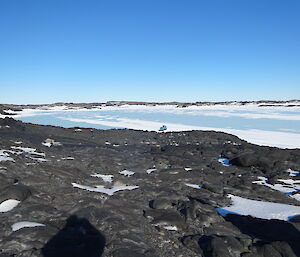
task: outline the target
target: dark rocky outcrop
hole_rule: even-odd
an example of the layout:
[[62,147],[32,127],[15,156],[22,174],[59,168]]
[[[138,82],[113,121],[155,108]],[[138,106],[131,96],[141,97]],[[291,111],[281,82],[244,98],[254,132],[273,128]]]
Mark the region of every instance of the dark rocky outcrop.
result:
[[[231,203],[227,195],[232,194],[247,198],[300,206],[300,202],[286,194],[252,183],[260,176],[266,177],[269,183],[277,183],[279,178],[290,179],[287,169],[300,169],[300,150],[286,150],[268,147],[260,147],[246,142],[232,135],[211,131],[172,132],[160,133],[131,130],[66,129],[57,127],[28,124],[6,118],[0,120],[0,148],[5,156],[14,159],[0,162],[0,204],[6,200],[13,199],[21,202],[10,211],[0,213],[0,256],[41,256],[45,257],[64,256],[79,256],[94,257],[99,256],[132,257],[136,256],[163,257],[179,256],[186,257],[204,256],[237,257],[267,257],[272,256],[291,257],[300,256],[299,217],[292,217],[290,221],[266,220],[248,216],[228,215],[224,217],[217,212],[216,208],[227,206]],[[12,228],[17,222],[36,222],[45,226]],[[128,187],[129,186],[139,186],[131,190],[124,190],[108,194],[95,191]],[[42,144],[48,138],[61,144],[53,144],[49,147]],[[218,161],[220,157],[228,159],[231,166],[225,166]],[[125,169],[135,173],[127,176],[119,173]],[[102,179],[99,175],[113,175],[111,184],[108,177]],[[27,152],[21,148],[31,148]],[[292,179],[300,179],[298,175]]]

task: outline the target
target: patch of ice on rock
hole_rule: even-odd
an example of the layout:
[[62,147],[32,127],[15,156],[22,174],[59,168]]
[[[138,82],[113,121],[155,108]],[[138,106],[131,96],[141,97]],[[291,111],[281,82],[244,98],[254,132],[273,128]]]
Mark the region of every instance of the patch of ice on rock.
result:
[[48,160],[44,158],[40,158],[32,157],[30,156],[29,158],[33,160],[35,160],[41,162],[47,162]]
[[202,187],[202,186],[195,184],[185,183],[186,186],[197,189],[201,189]]
[[36,152],[37,149],[28,147],[24,147],[16,146],[18,147],[14,146],[11,146],[11,148],[16,150],[20,150],[25,153],[27,153],[33,155],[37,155],[45,157],[45,153]]
[[114,186],[111,188],[106,188],[103,186],[99,185],[95,187],[86,186],[75,183],[72,183],[72,185],[73,187],[82,189],[87,190],[93,192],[97,192],[106,194],[111,196],[116,192],[126,190],[133,190],[139,188],[139,186],[126,186],[128,185],[122,186]]
[[97,177],[102,179],[104,182],[112,183],[113,181],[113,177],[115,176],[111,175],[109,175],[95,174],[90,175],[93,177]]
[[13,231],[17,231],[18,230],[26,227],[30,227],[45,226],[44,224],[33,222],[25,221],[21,221],[23,222],[18,222],[13,224],[11,227]]
[[0,150],[0,162],[3,161],[10,161],[15,162],[15,160],[13,158],[9,157],[8,151],[9,152],[11,151],[4,150]]
[[269,219],[288,220],[290,216],[300,215],[300,206],[296,206],[284,204],[262,201],[248,199],[233,195],[229,194],[228,196],[232,201],[232,205],[228,207],[219,208],[215,209],[223,216],[229,213],[233,213],[241,215],[250,215],[259,218],[265,219]]
[[120,171],[119,174],[129,177],[135,174],[135,172],[127,170],[122,170],[124,171]]
[[0,204],[0,212],[7,212],[15,208],[20,202],[20,201],[13,199],[9,199],[4,201]]
[[65,160],[74,160],[74,157],[69,157],[71,156],[67,157],[63,157],[60,159]]
[[147,174],[151,174],[153,172],[157,170],[158,169],[153,168],[152,169],[148,169],[146,170]]
[[63,145],[59,142],[56,142],[55,140],[48,138],[43,142],[42,141],[42,145],[49,147],[54,146],[60,146]]
[[279,179],[277,180],[285,184],[275,184],[273,185],[268,183],[268,179],[265,177],[260,176],[257,178],[261,180],[257,181],[253,181],[252,183],[254,184],[263,185],[271,188],[278,191],[285,193],[290,193],[295,192],[300,190],[300,185],[297,185],[297,183],[300,183],[300,180],[284,179]]
[[228,166],[233,166],[228,162],[230,161],[226,158],[219,158],[218,161],[222,164],[224,165],[222,166],[230,167]]
[[175,226],[164,226],[163,228],[170,231],[176,231],[179,229]]
[[51,143],[48,143],[42,142],[42,146],[43,145],[47,147],[51,147]]
[[290,176],[297,176],[299,173],[299,171],[295,171],[291,169],[288,169],[287,172],[288,172]]

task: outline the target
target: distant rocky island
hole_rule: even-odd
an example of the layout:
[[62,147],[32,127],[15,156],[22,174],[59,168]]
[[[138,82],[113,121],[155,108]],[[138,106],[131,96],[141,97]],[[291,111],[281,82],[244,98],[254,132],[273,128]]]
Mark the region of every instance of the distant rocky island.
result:
[[[273,256],[290,257],[300,256],[300,186],[300,150],[286,150],[270,147],[262,147],[248,143],[235,136],[220,132],[208,131],[173,132],[161,133],[124,129],[104,130],[77,128],[64,128],[23,123],[10,118],[0,119],[0,257],[64,257],[68,256],[77,257],[181,257],[269,257]],[[298,105],[299,101],[282,102],[254,102],[263,105]],[[3,110],[14,110],[25,108],[37,108],[35,105],[26,106],[2,105]],[[48,106],[61,105],[92,108],[98,104],[82,104],[60,103]],[[157,104],[161,103],[109,102],[103,105],[142,104]],[[173,103],[181,107],[190,105]]]
[[48,108],[58,106],[65,106],[68,108],[87,108],[85,109],[99,108],[107,106],[120,106],[127,105],[150,106],[159,106],[170,105],[175,106],[179,108],[183,108],[193,106],[203,106],[226,105],[256,105],[260,107],[272,107],[270,106],[279,107],[300,107],[300,100],[277,101],[269,100],[262,100],[260,101],[235,101],[213,102],[150,102],[128,101],[110,101],[103,103],[94,102],[92,103],[83,103],[61,102],[50,104],[29,104],[25,105],[7,104],[0,104],[0,114],[6,114],[2,111],[8,109],[13,110],[21,110],[25,108],[35,109],[36,108]]

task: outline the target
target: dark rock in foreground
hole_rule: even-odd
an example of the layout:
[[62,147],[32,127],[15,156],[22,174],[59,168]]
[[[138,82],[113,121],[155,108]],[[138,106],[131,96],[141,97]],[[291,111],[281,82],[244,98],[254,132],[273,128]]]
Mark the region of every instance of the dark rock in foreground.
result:
[[[227,193],[250,199],[295,205],[299,206],[300,202],[289,196],[265,186],[253,184],[259,176],[267,178],[270,185],[276,182],[278,178],[290,179],[287,169],[300,169],[300,150],[286,150],[252,145],[234,136],[219,132],[208,132],[198,131],[170,133],[161,133],[127,130],[67,129],[55,127],[27,124],[10,119],[0,119],[0,193],[0,204],[13,198],[19,204],[8,211],[0,212],[0,256],[12,256],[16,257],[35,256],[53,257],[58,256],[86,257],[107,256],[123,257],[148,256],[180,257],[207,256],[221,257],[280,256],[286,257],[300,256],[299,217],[294,217],[289,221],[260,219],[254,217],[229,214],[223,218],[215,209],[231,205]],[[221,157],[227,160],[229,166],[225,166],[217,159]]]

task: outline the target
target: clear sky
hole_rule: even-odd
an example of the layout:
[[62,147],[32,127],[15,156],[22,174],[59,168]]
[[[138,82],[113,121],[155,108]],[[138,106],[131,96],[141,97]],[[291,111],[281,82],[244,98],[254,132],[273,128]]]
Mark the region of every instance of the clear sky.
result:
[[0,0],[0,103],[34,103],[73,102],[103,102],[109,100],[172,101],[211,101],[276,99],[274,100],[300,99],[300,0],[130,0]]

